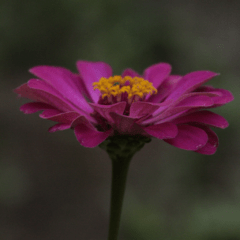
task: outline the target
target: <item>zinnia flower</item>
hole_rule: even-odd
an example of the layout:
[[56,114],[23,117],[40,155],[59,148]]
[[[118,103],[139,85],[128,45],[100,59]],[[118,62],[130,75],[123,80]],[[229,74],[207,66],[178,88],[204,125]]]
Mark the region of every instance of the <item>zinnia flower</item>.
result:
[[104,141],[109,137],[117,135],[139,135],[158,138],[176,147],[204,154],[214,154],[218,145],[218,137],[210,127],[225,128],[229,125],[223,117],[208,110],[221,106],[233,100],[232,94],[227,90],[202,85],[219,74],[209,71],[195,71],[183,76],[171,75],[171,66],[166,63],[158,63],[147,68],[142,76],[131,69],[124,70],[121,76],[113,76],[111,67],[107,63],[99,62],[77,61],[78,75],[64,68],[48,66],[38,66],[29,70],[38,78],[31,79],[26,83],[15,89],[19,96],[28,98],[34,101],[23,105],[20,110],[27,114],[43,110],[39,117],[54,121],[58,123],[50,128],[49,132],[72,128],[80,144],[86,147],[95,147]]

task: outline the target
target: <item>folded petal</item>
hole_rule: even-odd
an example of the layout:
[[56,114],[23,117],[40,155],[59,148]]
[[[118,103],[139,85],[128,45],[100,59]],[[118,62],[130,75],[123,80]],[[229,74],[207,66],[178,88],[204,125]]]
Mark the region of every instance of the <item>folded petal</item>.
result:
[[52,117],[62,113],[62,112],[56,109],[51,109],[43,111],[41,114],[39,114],[40,117],[44,119],[48,119]]
[[41,118],[46,119],[53,121],[55,121],[65,123],[73,122],[74,120],[80,116],[83,116],[91,122],[97,124],[97,122],[95,118],[94,118],[90,115],[88,115],[83,112],[81,113],[73,111],[64,112],[64,113],[58,110],[54,109],[48,109],[50,110],[46,110],[39,115]]
[[198,150],[196,150],[196,152],[207,155],[211,155],[215,153],[217,149],[219,141],[218,143],[218,137],[215,132],[210,129],[210,128],[202,126],[203,127],[198,126],[201,128],[207,133],[208,137],[208,141],[205,146],[201,148]]
[[52,132],[56,132],[56,131],[69,129],[71,126],[71,124],[63,123],[60,123],[56,124],[48,129],[48,131],[52,133]]
[[[208,107],[213,105],[213,100],[209,96],[199,93],[190,93],[181,97],[178,101],[174,102],[173,102],[171,106],[164,106],[155,111],[152,118],[146,119],[148,120],[143,121],[143,124],[158,123],[159,123],[159,121],[165,122],[167,118],[168,118],[177,114],[181,113],[183,114],[190,109]],[[175,116],[178,117],[179,115]]]
[[35,113],[42,110],[51,109],[55,109],[50,105],[45,103],[39,102],[30,102],[25,104],[20,107],[20,110],[26,114],[30,114]]
[[93,108],[96,111],[103,117],[109,121],[107,122],[113,123],[113,119],[112,118],[109,114],[112,112],[118,113],[119,114],[123,114],[124,111],[126,106],[126,102],[121,102],[110,105],[102,105],[94,103],[89,103]]
[[216,88],[206,85],[208,86],[202,86],[196,89],[195,91],[198,92],[206,92],[215,94],[214,98],[213,96],[214,106],[212,107],[216,107],[224,105],[230,102],[234,99],[234,97],[230,91],[224,89]]
[[190,93],[182,96],[183,97],[178,99],[181,101],[177,101],[174,103],[176,103],[175,107],[207,107],[212,106],[214,102],[213,101],[210,94],[210,96],[208,96],[208,93]]
[[214,106],[212,107],[218,107],[226,104],[232,101],[233,101],[234,98],[231,92],[227,90],[223,89],[216,89],[211,92],[219,95],[212,98],[214,102]]
[[128,116],[122,115],[117,114],[112,112],[110,115],[114,121],[114,124],[112,125],[115,130],[121,134],[128,134],[135,135],[139,134],[142,135],[146,135],[146,134],[142,128],[137,123],[136,125],[135,119]]
[[45,119],[62,123],[66,123],[71,124],[74,120],[80,116],[80,114],[76,112],[72,112],[60,113],[56,114],[44,111],[40,116],[41,117]]
[[225,128],[229,125],[226,119],[219,115],[213,112],[212,112],[204,110],[202,111],[200,111],[189,114],[175,119],[172,122],[176,124],[184,123],[188,123],[193,122],[205,124],[211,126],[220,128],[224,129]]
[[151,82],[152,82],[154,87],[157,88],[161,85],[164,80],[168,77],[171,72],[171,65],[166,63],[160,63],[153,65],[149,67],[145,70],[143,75],[145,79]]
[[129,116],[135,118],[139,118],[144,116],[149,115],[156,111],[161,105],[162,104],[156,104],[149,102],[145,102],[137,101],[139,102],[134,102],[132,103],[130,108],[130,112]]
[[201,85],[208,81],[212,78],[218,75],[220,75],[219,74],[209,71],[197,71],[188,74],[184,76],[179,80],[177,85],[173,90],[171,94],[166,98],[168,99],[172,99],[176,100],[177,99],[184,94],[192,91],[199,87]]
[[171,75],[167,77],[163,82],[157,89],[158,90],[157,94],[155,94],[151,95],[148,99],[148,101],[153,102],[160,102],[166,98],[173,90],[176,86],[178,82],[182,77],[183,76],[175,75]]
[[41,90],[45,92],[47,92],[57,97],[66,103],[73,109],[81,113],[83,112],[88,113],[89,113],[93,112],[92,108],[88,105],[87,109],[82,105],[77,106],[70,100],[64,95],[60,94],[59,92],[46,82],[42,81],[43,80],[34,79],[30,79],[28,82],[28,86],[32,89]]
[[166,139],[175,138],[178,133],[178,129],[176,125],[172,123],[162,123],[164,124],[152,125],[147,127],[143,127],[143,130],[149,134],[150,135],[159,139]]
[[104,132],[101,132],[97,130],[83,117],[81,117],[78,121],[77,125],[74,128],[74,132],[77,139],[80,143],[82,146],[92,148],[97,146],[105,140],[109,136],[113,133],[113,129],[110,129]]
[[217,95],[215,93],[203,92],[194,92],[190,93],[184,94],[177,99],[176,100],[172,99],[168,99],[162,102],[163,103],[167,102],[169,104],[166,104],[161,107],[154,112],[153,117],[159,115],[167,109],[175,107],[181,107],[185,106],[185,107],[189,106],[190,107],[192,106],[196,108],[197,107],[208,107],[213,106],[214,101],[210,98]]
[[132,77],[132,78],[136,77],[140,77],[140,75],[135,71],[129,68],[127,69],[125,69],[122,74],[121,76],[123,77],[128,76]]
[[168,139],[164,140],[166,142],[174,146],[182,149],[195,151],[205,146],[208,140],[208,136],[206,132],[200,128],[188,125],[178,125],[178,133],[176,137],[172,139]]
[[71,102],[78,108],[91,112],[91,108],[88,104],[81,92],[80,89],[80,84],[78,81],[78,77],[70,71],[64,68],[59,67],[45,66],[38,66],[29,70],[31,73],[42,79],[46,82],[48,83],[56,89],[63,97],[67,99]]
[[19,94],[20,97],[23,97],[28,98],[32,100],[45,103],[50,105],[60,110],[65,111],[71,111],[73,110],[71,106],[63,100],[62,101],[61,97],[57,96],[57,92],[55,95],[54,91],[49,90],[51,89],[46,90],[30,88],[27,83],[25,84],[24,84],[14,90],[15,93]]
[[99,99],[100,93],[99,91],[94,91],[93,88],[92,84],[93,82],[97,82],[103,77],[108,78],[112,75],[112,71],[111,66],[106,63],[102,62],[96,62],[82,61],[78,61],[77,64],[77,68],[82,78],[90,97],[92,101],[93,102],[97,103]]

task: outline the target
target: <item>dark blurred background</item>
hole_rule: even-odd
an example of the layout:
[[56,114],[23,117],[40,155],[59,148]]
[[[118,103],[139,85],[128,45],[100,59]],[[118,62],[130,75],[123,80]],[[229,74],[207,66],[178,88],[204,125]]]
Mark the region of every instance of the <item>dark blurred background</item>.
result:
[[0,0],[0,94],[1,98],[0,173],[0,240],[65,240],[69,239],[100,240],[107,239],[110,196],[111,163],[106,153],[99,148],[89,149],[82,147],[76,140],[74,134],[71,130],[51,134],[46,131],[53,123],[39,118],[37,114],[25,116],[18,108],[27,100],[19,100],[12,90],[32,78],[27,69],[37,65],[49,65],[62,66],[76,72],[75,63],[78,59],[108,62],[113,68],[115,74],[120,74],[124,68],[130,67],[140,72],[150,65],[159,62],[169,62],[173,67],[173,74],[183,74],[198,70],[211,70],[222,74],[209,83],[215,87],[226,88],[235,95],[235,101],[214,111],[226,117],[231,125],[225,130],[216,130],[220,140],[220,145],[216,154],[211,157],[175,148],[159,140],[154,140],[137,153],[131,163],[123,210],[122,221],[119,240],[174,240],[178,239],[193,240],[240,240],[240,154],[239,139],[240,45],[240,1],[216,1],[194,0],[164,1],[150,0],[146,1],[74,0],[20,0]]

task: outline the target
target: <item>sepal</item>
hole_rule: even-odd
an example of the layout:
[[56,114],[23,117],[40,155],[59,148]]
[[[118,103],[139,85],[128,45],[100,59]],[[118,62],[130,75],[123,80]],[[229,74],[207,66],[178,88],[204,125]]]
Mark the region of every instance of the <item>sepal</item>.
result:
[[141,149],[145,144],[145,143],[149,143],[151,140],[151,138],[139,135],[116,135],[108,137],[105,141],[100,144],[99,147],[107,151],[110,157],[113,161],[128,160],[129,160],[133,157],[135,153]]

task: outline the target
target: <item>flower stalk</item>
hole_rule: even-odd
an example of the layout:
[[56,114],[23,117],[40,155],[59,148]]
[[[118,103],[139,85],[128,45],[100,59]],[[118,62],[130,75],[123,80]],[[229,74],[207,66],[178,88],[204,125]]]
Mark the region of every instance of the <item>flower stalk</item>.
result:
[[117,240],[119,230],[121,214],[126,183],[128,170],[129,169],[130,161],[132,159],[120,159],[118,160],[112,160],[112,176],[111,197],[110,218],[109,227],[108,240]]
[[110,218],[109,227],[109,231],[108,240],[117,240],[119,230],[121,214],[126,183],[128,170],[129,168],[130,162],[135,153],[141,149],[144,145],[146,143],[151,141],[151,139],[143,136],[138,135],[134,136],[124,135],[119,135],[117,134],[111,137],[110,137],[101,144],[99,146],[103,149],[107,151],[112,161],[112,176],[111,197]]

